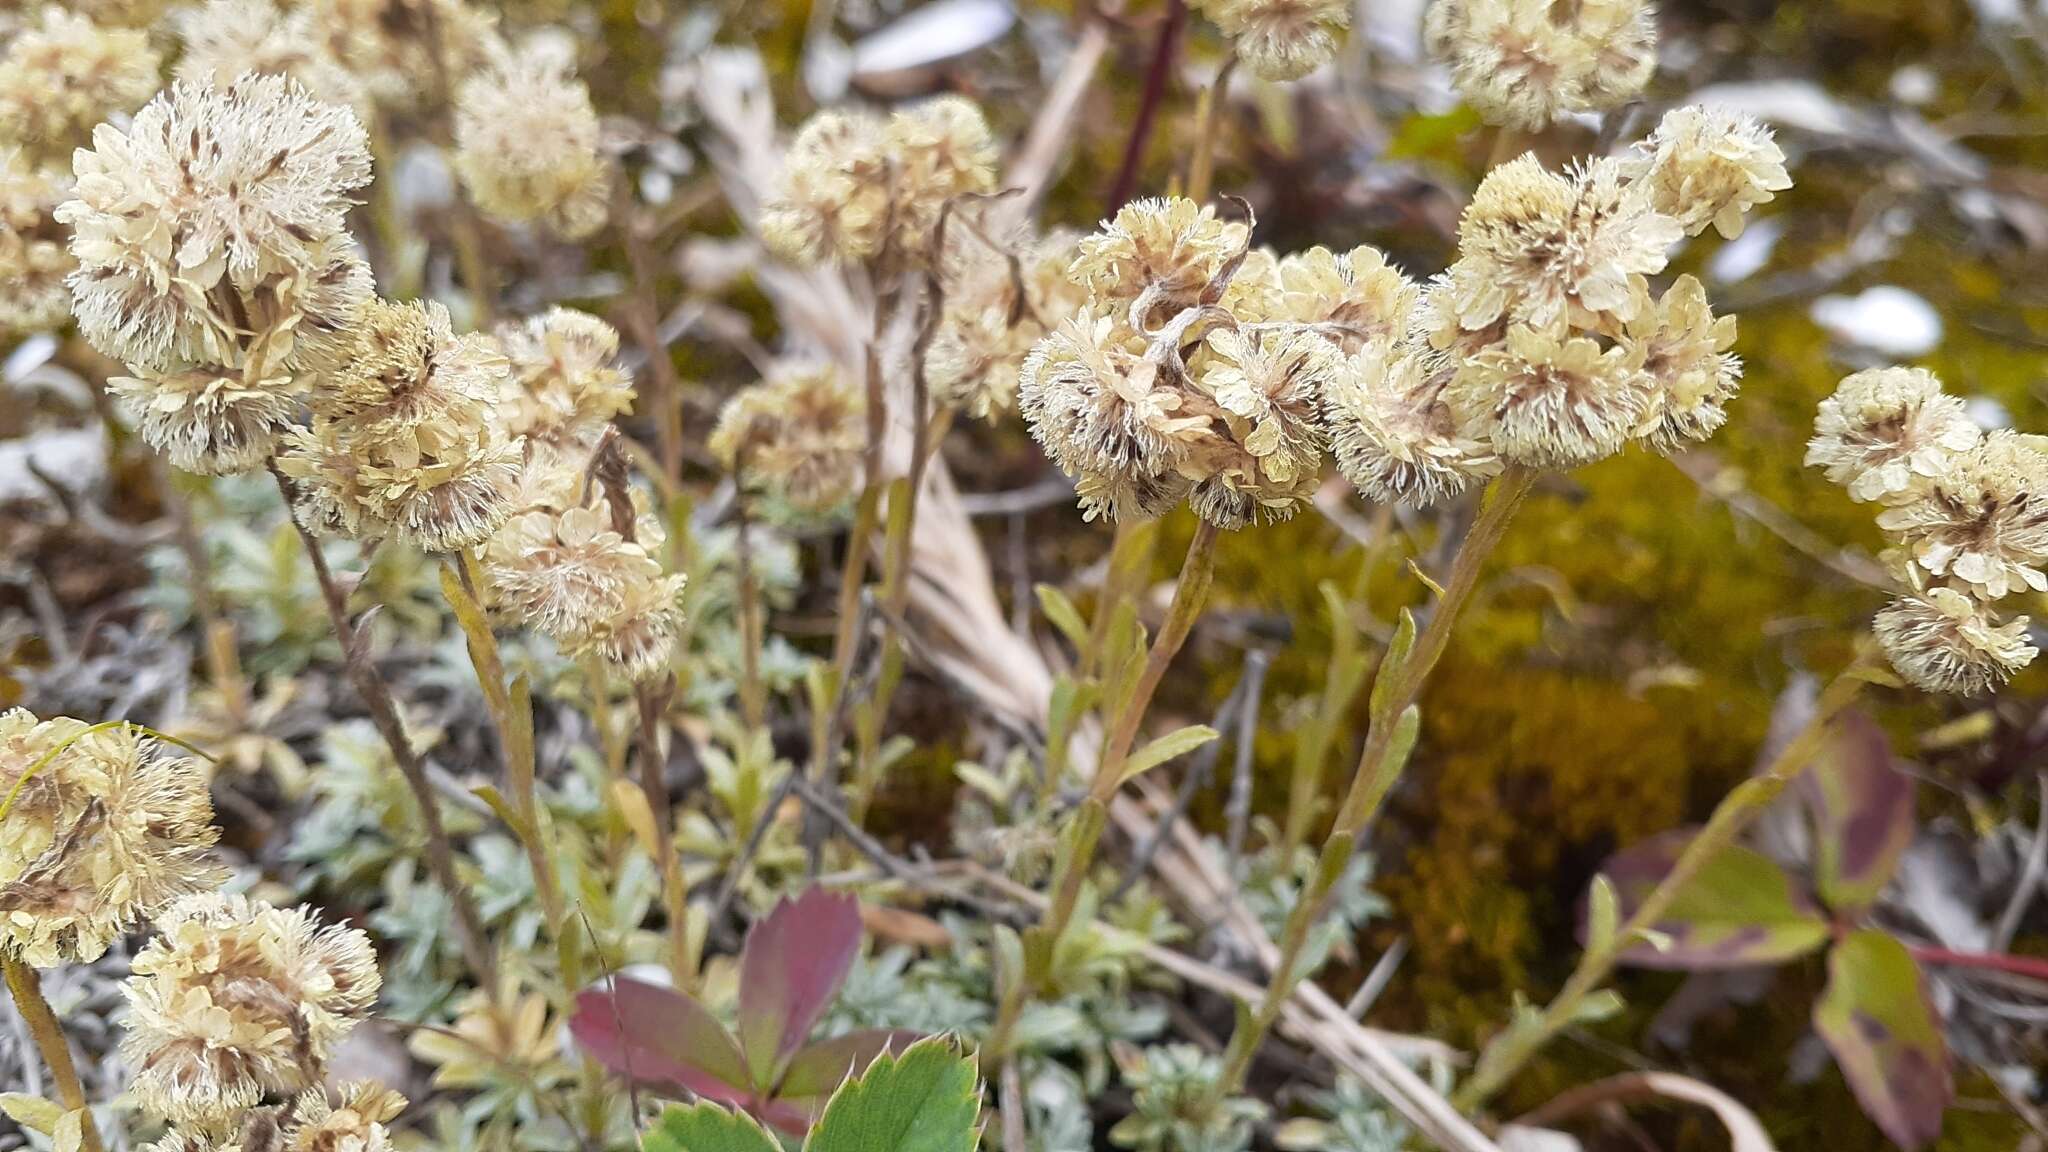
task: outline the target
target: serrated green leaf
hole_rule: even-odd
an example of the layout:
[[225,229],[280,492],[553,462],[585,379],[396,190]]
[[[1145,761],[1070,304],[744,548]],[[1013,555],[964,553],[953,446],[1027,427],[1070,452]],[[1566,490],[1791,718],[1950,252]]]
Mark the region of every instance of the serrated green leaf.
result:
[[701,1102],[688,1106],[671,1106],[664,1111],[656,1127],[643,1135],[644,1152],[781,1152],[779,1144],[758,1122],[744,1112],[731,1111],[712,1103]]
[[978,1140],[980,1098],[975,1067],[949,1039],[937,1038],[917,1042],[898,1056],[885,1054],[834,1093],[805,1143],[805,1152],[973,1152]]
[[1218,738],[1218,731],[1206,725],[1190,725],[1157,738],[1131,754],[1125,763],[1120,782],[1126,782],[1163,763],[1192,751]]
[[1830,952],[1828,985],[1813,1011],[1813,1025],[1835,1057],[1862,1108],[1895,1144],[1910,1150],[1929,1144],[1941,1135],[1943,1114],[1955,1094],[1943,1032],[1929,1001],[1923,975],[1904,945],[1882,930],[1862,929],[1849,934]]
[[1046,617],[1078,651],[1085,646],[1089,637],[1089,627],[1076,607],[1063,591],[1052,585],[1041,583],[1034,586],[1034,591],[1041,609]]

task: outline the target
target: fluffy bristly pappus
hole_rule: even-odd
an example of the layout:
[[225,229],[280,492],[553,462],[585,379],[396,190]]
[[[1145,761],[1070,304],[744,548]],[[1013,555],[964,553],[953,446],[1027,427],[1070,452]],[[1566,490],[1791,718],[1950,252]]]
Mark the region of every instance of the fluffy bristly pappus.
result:
[[897,1030],[862,1030],[811,1043],[809,1034],[838,993],[860,949],[862,929],[857,899],[813,888],[794,900],[785,900],[750,930],[741,953],[736,1033],[724,1027],[704,1004],[681,991],[629,979],[611,979],[580,994],[569,1028],[582,1049],[611,1071],[655,1089],[686,1089],[697,1097],[738,1108],[785,1132],[804,1134],[838,1085],[884,1052],[906,1048],[918,1034]]

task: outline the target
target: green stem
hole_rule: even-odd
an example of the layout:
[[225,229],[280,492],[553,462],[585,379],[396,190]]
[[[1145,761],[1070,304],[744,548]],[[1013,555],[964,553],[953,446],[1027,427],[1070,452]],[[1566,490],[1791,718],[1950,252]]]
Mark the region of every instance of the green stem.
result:
[[41,990],[39,973],[25,962],[11,957],[0,957],[7,987],[55,1083],[60,1103],[66,1110],[81,1114],[82,1152],[101,1152],[103,1146],[61,1025]]
[[1221,1090],[1232,1093],[1242,1086],[1258,1048],[1301,978],[1301,959],[1313,927],[1325,915],[1336,886],[1352,859],[1360,834],[1377,813],[1405,763],[1405,755],[1391,755],[1402,715],[1416,702],[1425,681],[1447,647],[1460,612],[1470,598],[1485,563],[1532,488],[1539,473],[1516,464],[1491,482],[1479,513],[1458,550],[1439,601],[1407,657],[1381,670],[1392,681],[1375,688],[1371,725],[1350,786],[1320,852],[1308,886],[1289,914],[1268,986],[1255,1013],[1234,1032],[1226,1053]]
[[1055,872],[1053,896],[1033,933],[1040,944],[1035,962],[1027,940],[1027,971],[1006,989],[982,1057],[984,1068],[997,1068],[1024,1007],[1045,984],[1051,953],[1070,925],[1099,840],[1108,822],[1109,806],[1123,780],[1123,770],[1156,689],[1198,619],[1213,580],[1218,528],[1202,520],[1191,541],[1167,615],[1151,645],[1141,675],[1117,711],[1083,803],[1072,818]]
[[1826,688],[1806,724],[1761,773],[1742,783],[1721,801],[1700,833],[1688,842],[1676,863],[1611,938],[1584,953],[1562,989],[1531,1025],[1505,1028],[1485,1049],[1472,1076],[1454,1094],[1453,1103],[1468,1113],[1480,1107],[1510,1081],[1553,1036],[1574,1021],[1587,997],[1598,990],[1630,945],[1659,923],[1677,896],[1708,862],[1737,841],[1759,814],[1803,772],[1823,746],[1831,721],[1853,702],[1868,679],[1866,666],[1859,660]]

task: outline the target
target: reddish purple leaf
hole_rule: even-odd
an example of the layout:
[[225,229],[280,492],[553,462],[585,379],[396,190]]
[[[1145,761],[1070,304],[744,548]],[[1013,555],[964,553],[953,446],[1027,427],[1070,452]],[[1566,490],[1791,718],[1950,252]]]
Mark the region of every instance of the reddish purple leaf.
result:
[[1928,998],[1923,975],[1904,945],[1883,931],[1863,929],[1846,936],[1829,954],[1829,983],[1813,1011],[1813,1025],[1834,1055],[1861,1107],[1896,1145],[1912,1151],[1940,1137],[1944,1113],[1955,1092],[1943,1032]]
[[883,1051],[899,1051],[921,1038],[921,1034],[910,1030],[871,1029],[853,1032],[812,1044],[798,1052],[791,1060],[777,1094],[789,1098],[817,1097],[821,1102],[850,1075],[860,1073]]
[[[1667,938],[1667,948],[1638,940],[1623,952],[1621,962],[1640,967],[1698,970],[1778,963],[1817,948],[1829,937],[1829,925],[1802,890],[1771,860],[1748,848],[1732,845],[1708,860],[1671,902],[1661,920],[1651,927]],[[1685,828],[1661,834],[1614,855],[1601,869],[1614,888],[1624,922],[1673,868],[1697,829]]]
[[863,932],[857,899],[813,888],[794,901],[783,901],[749,932],[742,951],[738,1017],[740,1046],[756,1087],[771,1086],[786,1063],[803,1045],[819,1016],[835,997],[859,951]]
[[643,1083],[681,1085],[699,1096],[726,1103],[743,1103],[750,1097],[745,1065],[736,1041],[701,1004],[677,990],[628,979],[615,979],[607,985],[587,989],[578,996],[569,1029],[580,1046],[594,1059],[618,1075]]
[[1886,735],[1866,713],[1851,710],[1836,720],[1826,747],[1802,779],[1801,791],[1815,827],[1815,881],[1823,898],[1838,911],[1859,911],[1874,902],[1889,882],[1915,831],[1915,787],[1913,779],[1896,767]]

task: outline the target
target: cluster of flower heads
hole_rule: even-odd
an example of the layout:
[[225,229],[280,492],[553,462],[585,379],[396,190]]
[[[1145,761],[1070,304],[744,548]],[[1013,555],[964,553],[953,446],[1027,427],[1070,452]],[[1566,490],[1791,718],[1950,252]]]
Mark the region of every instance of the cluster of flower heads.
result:
[[1907,590],[1876,615],[1873,632],[1898,672],[1915,685],[1931,691],[1972,694],[1995,689],[2036,657],[2025,615],[2001,621],[1995,605],[2010,594],[2048,590],[2048,438],[2001,430],[1986,433],[1970,419],[1961,400],[1944,392],[1940,380],[1927,370],[1892,367],[1854,373],[1821,405],[1805,459],[1856,499],[1882,505],[1877,521],[1895,540],[1883,560]]
[[1273,81],[1291,81],[1305,76],[1332,61],[1350,24],[1350,4],[1343,0],[1199,0],[1194,6],[1211,20],[1232,41],[1235,54],[1256,77]]
[[7,807],[0,823],[0,952],[36,967],[97,960],[115,940],[182,895],[217,885],[224,876],[206,857],[216,839],[205,771],[197,760],[174,755],[128,726],[95,727],[62,716],[44,721],[19,708],[0,715],[0,797]]
[[1609,110],[1639,95],[1655,69],[1656,32],[1653,11],[1644,0],[1433,0],[1425,17],[1425,43],[1431,55],[1446,64],[1458,93],[1489,123],[1534,132],[1569,114]]
[[0,330],[36,331],[58,326],[69,313],[70,297],[65,278],[73,266],[62,231],[51,214],[63,198],[69,180],[53,169],[36,167],[20,149],[0,146]]
[[275,0],[210,0],[175,13],[172,21],[184,48],[177,67],[178,79],[225,84],[246,72],[289,75],[325,101],[351,106],[365,115],[378,104],[394,111],[412,111],[442,67],[457,81],[469,76],[503,49],[492,13],[459,0],[303,0],[288,5]]
[[781,257],[800,263],[887,261],[898,267],[925,259],[940,216],[955,198],[990,193],[996,182],[997,147],[979,107],[966,98],[947,96],[925,101],[883,117],[859,110],[825,110],[804,123],[788,149],[780,183],[762,209],[758,226],[763,242]]
[[516,52],[504,51],[463,83],[457,95],[454,168],[479,209],[493,218],[510,222],[536,222],[571,240],[595,233],[606,221],[610,188],[609,170],[599,147],[600,124],[586,86],[574,76],[571,62],[551,45],[536,43]]
[[350,362],[324,379],[312,397],[313,423],[293,429],[279,466],[298,483],[299,508],[310,527],[363,540],[393,535],[428,552],[453,552],[479,545],[490,537],[515,509],[523,458],[523,443],[509,435],[499,410],[510,385],[510,364],[495,340],[485,333],[454,334],[447,310],[438,303],[371,301],[359,312],[357,342]]
[[936,403],[990,421],[1014,407],[1023,360],[1035,342],[1085,304],[1086,294],[1065,275],[1078,250],[1079,234],[1062,232],[1001,247],[963,221],[958,231],[949,230],[943,262],[946,288],[923,364]]
[[1088,305],[1035,348],[1022,369],[1023,412],[1050,457],[1073,477],[1088,514],[1154,516],[1186,498],[1201,517],[1226,528],[1291,514],[1316,488],[1324,451],[1369,499],[1429,504],[1509,466],[1565,470],[1600,460],[1636,441],[1667,453],[1713,434],[1740,382],[1733,318],[1715,316],[1699,280],[1682,275],[1659,293],[1649,284],[1680,237],[1729,222],[1789,184],[1780,154],[1764,130],[1747,119],[1680,108],[1629,158],[1603,158],[1561,175],[1527,155],[1489,173],[1460,222],[1458,261],[1428,285],[1414,284],[1369,247],[1341,254],[1318,248],[1280,258],[1248,248],[1247,230],[1185,200],[1134,202],[1083,244],[1069,276],[1091,293]]
[[127,364],[132,375],[108,383],[150,444],[187,471],[220,474],[257,468],[273,451],[315,376],[339,368],[351,355],[356,317],[372,293],[369,271],[344,225],[352,194],[370,180],[370,159],[363,130],[347,110],[321,103],[284,77],[245,76],[225,88],[180,83],[151,100],[125,132],[104,123],[94,131],[92,149],[78,151],[73,198],[57,208],[57,218],[72,227],[72,308],[82,333],[100,351]]
[[767,492],[801,513],[825,513],[842,507],[861,486],[864,455],[868,442],[866,401],[863,389],[837,368],[824,362],[779,365],[762,381],[738,392],[724,404],[707,445],[720,463],[746,487]]

